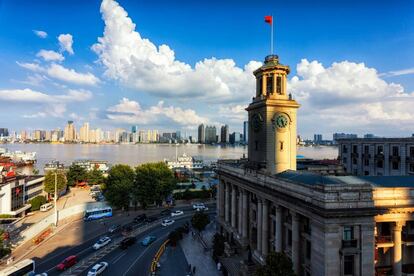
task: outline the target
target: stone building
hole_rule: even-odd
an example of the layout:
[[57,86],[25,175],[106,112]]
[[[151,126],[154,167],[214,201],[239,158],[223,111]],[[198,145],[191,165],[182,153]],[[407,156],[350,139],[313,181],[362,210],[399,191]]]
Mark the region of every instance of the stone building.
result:
[[[286,91],[286,77],[289,72],[289,67],[280,64],[277,55],[266,56],[264,65],[253,73],[257,80],[256,94],[248,108],[249,116],[248,158],[237,160],[222,160],[218,162],[217,172],[219,179],[217,202],[218,215],[217,219],[219,232],[223,234],[230,245],[241,255],[249,248],[256,263],[263,264],[269,251],[284,252],[292,259],[294,271],[299,275],[327,276],[336,275],[372,275],[389,272],[396,276],[414,272],[414,176],[385,177],[325,176],[304,171],[296,171],[296,111],[299,105]],[[222,259],[224,265],[231,275],[246,275],[249,268],[246,263],[230,266],[232,257]]]
[[338,139],[340,161],[344,166],[347,173],[355,175],[389,176],[408,175],[414,175],[414,137],[407,138],[368,138],[346,139]]

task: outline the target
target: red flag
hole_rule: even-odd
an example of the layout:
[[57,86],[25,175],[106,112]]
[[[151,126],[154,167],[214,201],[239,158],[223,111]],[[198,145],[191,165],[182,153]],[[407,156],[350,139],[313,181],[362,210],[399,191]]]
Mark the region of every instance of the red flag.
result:
[[265,22],[271,25],[273,20],[273,17],[271,16],[265,16],[264,19]]

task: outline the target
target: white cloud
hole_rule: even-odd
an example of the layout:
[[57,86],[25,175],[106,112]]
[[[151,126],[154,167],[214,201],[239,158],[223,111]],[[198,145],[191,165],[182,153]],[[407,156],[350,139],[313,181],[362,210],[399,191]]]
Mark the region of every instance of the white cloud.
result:
[[64,59],[63,55],[57,52],[50,50],[45,50],[43,49],[39,51],[36,56],[38,57],[42,57],[45,61],[59,61],[59,62],[64,60]]
[[232,59],[220,59],[212,58],[197,62],[194,68],[187,64],[176,59],[174,51],[166,45],[155,46],[150,40],[143,38],[135,29],[135,25],[129,17],[126,11],[116,2],[112,0],[104,0],[101,5],[101,11],[105,26],[103,37],[98,38],[98,42],[92,46],[93,51],[98,54],[100,63],[105,67],[105,76],[118,81],[122,84],[140,91],[150,92],[158,96],[188,98],[203,98],[210,101],[245,101],[253,94],[255,83],[252,71],[259,67],[261,63],[252,61],[242,68],[238,67]]
[[413,68],[403,69],[401,70],[391,71],[383,75],[388,76],[398,76],[403,75],[414,74],[414,66]]
[[407,93],[401,85],[384,81],[375,69],[367,67],[364,63],[356,63],[347,61],[335,62],[330,67],[325,67],[317,61],[310,62],[304,58],[297,66],[297,76],[293,77],[289,83],[289,92],[292,92],[302,106],[299,111],[299,126],[301,131],[310,134],[316,132],[331,133],[337,131],[347,131],[363,133],[372,132],[381,135],[391,135],[390,130],[403,132],[404,125],[414,125],[414,115],[411,111],[414,103],[414,93]]
[[66,111],[66,104],[76,102],[83,102],[89,100],[92,96],[92,92],[85,90],[70,90],[65,94],[57,95],[53,95],[41,92],[26,88],[27,89],[8,89],[0,90],[0,101],[4,102],[23,103],[30,103],[37,104],[33,107],[42,107],[42,111],[31,114],[24,114],[23,117],[26,118],[40,118],[45,117],[45,114],[56,117],[62,117]]
[[33,30],[34,34],[40,38],[44,38],[43,39],[47,37],[48,34],[44,31],[38,30]]
[[191,127],[197,126],[199,124],[208,122],[208,119],[197,115],[195,111],[191,109],[184,109],[177,107],[169,106],[165,106],[163,101],[158,102],[158,104],[147,109],[143,109],[137,101],[130,100],[127,98],[123,98],[117,105],[109,107],[106,115],[108,119],[117,123],[140,124],[152,124],[152,125],[160,123],[172,122],[182,126]]
[[35,72],[41,72],[45,71],[44,68],[39,65],[40,64],[34,63],[23,63],[16,61],[17,64],[21,67],[29,70]]
[[93,85],[91,86],[98,84],[100,80],[90,72],[86,73],[81,73],[77,72],[73,69],[69,69],[62,66],[58,64],[53,64],[47,69],[47,73],[49,76],[59,80],[80,85]]
[[58,37],[58,39],[60,47],[60,51],[62,52],[66,51],[70,54],[73,55],[74,53],[72,46],[73,46],[73,38],[71,34],[60,34]]

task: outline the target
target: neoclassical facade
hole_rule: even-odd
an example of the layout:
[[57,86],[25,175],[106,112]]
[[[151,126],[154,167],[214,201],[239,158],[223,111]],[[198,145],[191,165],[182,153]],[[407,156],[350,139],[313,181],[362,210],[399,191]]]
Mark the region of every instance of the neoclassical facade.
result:
[[294,271],[299,275],[384,275],[389,272],[395,275],[408,275],[414,272],[414,177],[409,176],[387,177],[322,176],[308,172],[296,172],[296,147],[291,136],[296,136],[296,111],[299,106],[286,91],[286,76],[289,71],[288,67],[280,64],[277,56],[267,56],[264,65],[254,73],[258,81],[256,95],[247,109],[249,113],[249,150],[247,159],[219,161],[217,169],[219,179],[217,203],[219,230],[233,246],[246,250],[250,248],[257,263],[264,263],[266,255],[272,250],[286,253],[292,259]]

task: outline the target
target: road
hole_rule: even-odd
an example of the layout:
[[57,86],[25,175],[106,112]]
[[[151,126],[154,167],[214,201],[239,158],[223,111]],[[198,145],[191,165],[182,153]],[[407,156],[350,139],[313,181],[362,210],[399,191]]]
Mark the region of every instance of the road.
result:
[[[153,257],[161,244],[165,241],[170,231],[190,220],[191,218],[187,216],[193,209],[189,206],[184,208],[176,208],[184,211],[184,216],[175,218],[176,222],[172,225],[167,227],[157,226],[137,235],[137,243],[125,250],[117,248],[102,258],[100,261],[105,261],[109,263],[109,267],[103,275],[148,275],[148,270]],[[75,245],[69,242],[67,246],[58,246],[49,252],[39,256],[40,251],[36,250],[36,273],[46,272],[50,275],[57,275],[61,274],[54,268],[66,257],[72,255],[78,255],[79,262],[97,252],[91,247],[101,236],[106,235],[110,236],[113,240],[122,235],[121,233],[109,234],[107,230],[110,225],[116,223],[124,224],[132,221],[135,215],[127,216],[123,212],[122,214],[106,220],[105,225],[100,221],[85,222],[81,221],[60,235],[63,239],[64,237],[76,235],[77,231],[84,233],[81,242]],[[143,247],[140,242],[145,236],[150,234],[156,236],[157,240],[147,247]],[[154,210],[147,215],[159,214],[159,210]],[[59,237],[55,237],[54,243],[59,243]],[[89,267],[81,274],[86,276]],[[137,223],[134,227],[139,227]],[[211,204],[210,208],[215,206]],[[32,256],[27,257],[32,258]]]

